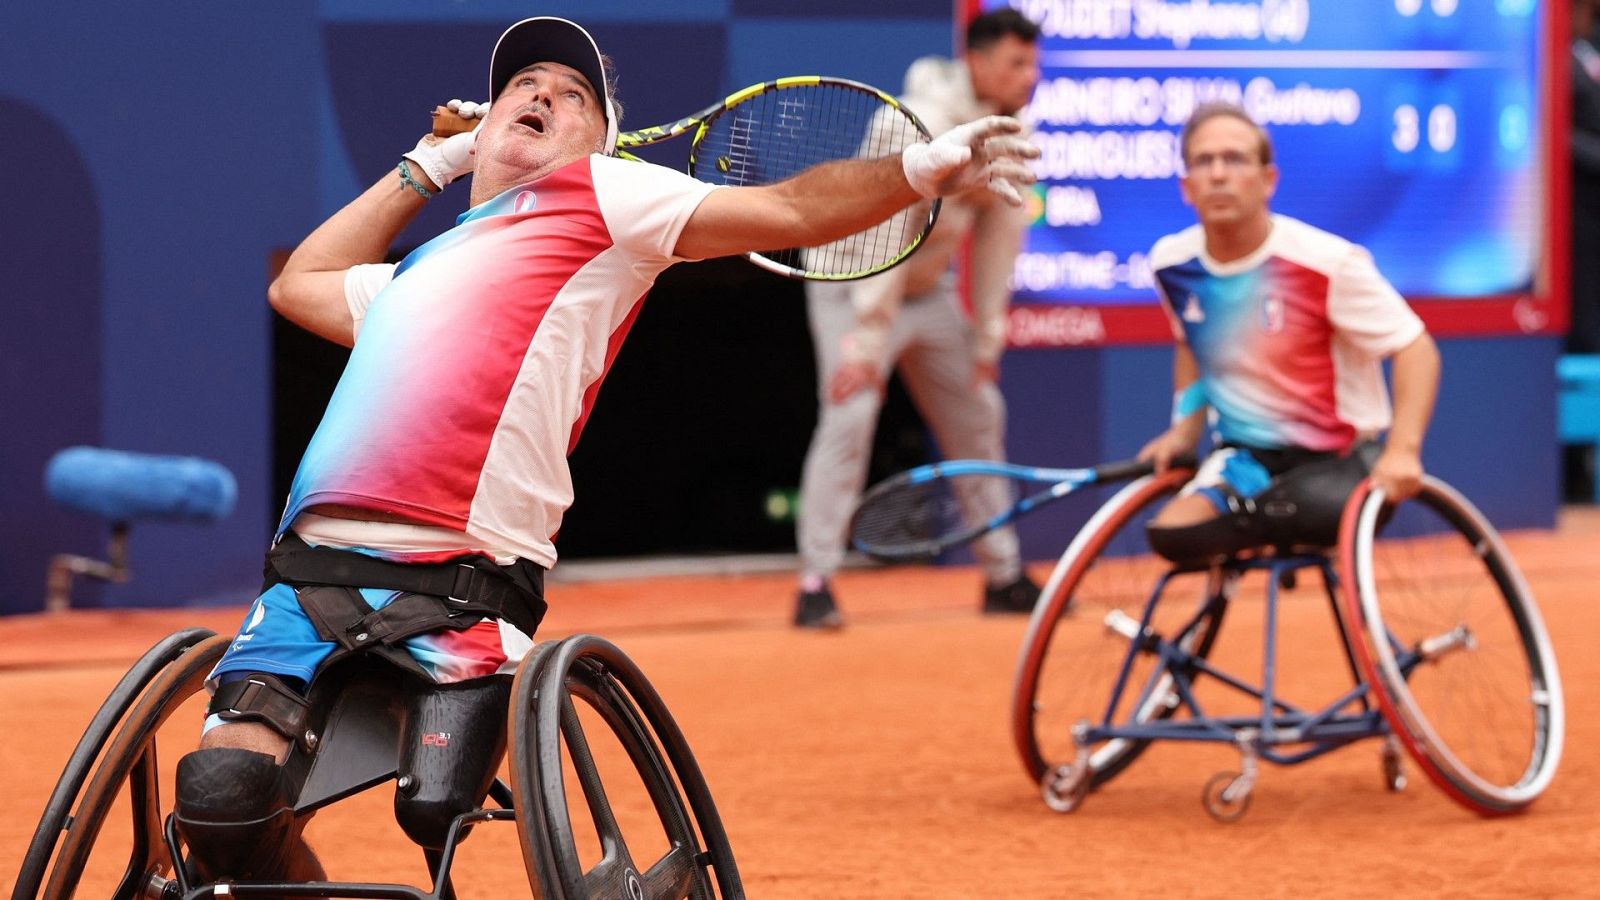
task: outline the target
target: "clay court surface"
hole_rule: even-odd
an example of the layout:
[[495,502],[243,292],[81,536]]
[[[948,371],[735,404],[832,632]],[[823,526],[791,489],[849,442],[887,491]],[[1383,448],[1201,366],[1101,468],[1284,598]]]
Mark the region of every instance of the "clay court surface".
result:
[[[543,639],[587,631],[607,636],[634,658],[664,696],[699,757],[727,825],[748,894],[754,898],[914,898],[1479,896],[1600,897],[1600,599],[1600,509],[1568,510],[1557,533],[1512,534],[1512,547],[1536,592],[1555,643],[1567,696],[1567,749],[1551,790],[1524,815],[1488,821],[1466,812],[1414,772],[1409,789],[1393,795],[1382,786],[1376,742],[1362,743],[1296,768],[1265,767],[1249,813],[1233,826],[1213,822],[1199,805],[1201,785],[1213,772],[1237,766],[1237,753],[1213,746],[1159,745],[1071,816],[1049,811],[1023,773],[1010,744],[1007,710],[1015,657],[1026,621],[976,615],[977,576],[969,570],[907,569],[846,572],[836,587],[851,625],[839,634],[800,633],[787,626],[793,583],[789,574],[551,583]],[[0,619],[0,811],[0,882],[6,896],[43,803],[84,725],[129,662],[161,636],[193,624],[231,633],[241,608],[173,612],[85,612]],[[336,879],[424,882],[419,854],[400,834],[389,811],[392,786],[385,785],[319,813],[307,833]],[[463,847],[457,882],[462,898],[530,896],[512,827],[483,825]],[[1334,661],[1326,606],[1311,589],[1300,589],[1284,607],[1284,685],[1317,684]],[[1259,603],[1245,598],[1234,608],[1214,657],[1250,672],[1259,647]],[[198,728],[199,712],[178,715],[175,741]]]

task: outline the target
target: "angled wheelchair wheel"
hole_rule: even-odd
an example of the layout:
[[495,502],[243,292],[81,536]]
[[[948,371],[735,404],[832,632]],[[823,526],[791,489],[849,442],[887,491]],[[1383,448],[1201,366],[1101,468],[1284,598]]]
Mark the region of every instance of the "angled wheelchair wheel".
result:
[[1386,721],[1415,764],[1452,798],[1483,815],[1506,814],[1526,808],[1548,785],[1560,759],[1564,725],[1562,689],[1552,646],[1529,588],[1497,532],[1468,500],[1445,483],[1429,477],[1418,497],[1393,507],[1369,482],[1356,489],[1342,520],[1340,563],[1350,637],[1358,664],[1375,693]]
[[[203,680],[227,647],[228,640],[203,629],[190,629],[165,639],[134,664],[99,711],[69,761],[27,853],[12,898],[70,898],[81,888],[84,895],[136,898],[157,895],[151,893],[174,869],[162,833],[166,813],[161,794],[163,782],[170,788],[170,772],[162,769],[158,733],[168,718],[203,687]],[[198,740],[198,718],[183,730],[186,750]],[[181,751],[166,761],[169,769]]]
[[[705,781],[682,734],[661,699],[634,663],[612,644],[594,636],[580,635],[543,645],[520,667],[512,689],[512,714],[509,739],[513,793],[523,855],[531,880],[544,900],[705,898],[742,898],[744,894],[727,836]],[[582,798],[567,795],[568,775],[577,781]]]
[[132,665],[113,689],[89,724],[70,757],[49,799],[23,860],[13,892],[14,900],[36,897],[74,806],[98,756],[123,716],[150,682],[161,670],[196,644],[213,635],[211,630],[196,628],[178,632],[162,640]]
[[[1105,717],[1117,675],[1133,641],[1146,602],[1170,564],[1150,551],[1144,525],[1193,473],[1189,470],[1171,470],[1129,483],[1103,504],[1072,540],[1042,591],[1043,601],[1036,606],[1019,655],[1012,696],[1013,741],[1028,776],[1036,782],[1074,762],[1077,749],[1072,729],[1080,720],[1099,725]],[[1177,576],[1169,585],[1151,623],[1151,631],[1203,658],[1209,653],[1225,609],[1225,600],[1210,603],[1215,589],[1204,572]],[[1146,721],[1170,717],[1178,709],[1170,675],[1155,673],[1152,654],[1139,653],[1115,720]],[[1110,780],[1131,764],[1150,742],[1116,739],[1091,748],[1083,791],[1091,790]],[[1131,707],[1154,674],[1152,689],[1138,710]]]

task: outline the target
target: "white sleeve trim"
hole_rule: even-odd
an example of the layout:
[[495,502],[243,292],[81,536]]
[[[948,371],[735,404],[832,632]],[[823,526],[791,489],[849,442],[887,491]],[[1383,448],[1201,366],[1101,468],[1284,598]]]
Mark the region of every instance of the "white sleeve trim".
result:
[[376,295],[393,279],[396,264],[379,263],[375,264],[361,264],[353,266],[346,271],[344,282],[345,301],[352,317],[352,336],[358,333],[368,308]]
[[1352,249],[1330,279],[1327,314],[1339,337],[1356,350],[1375,358],[1387,357],[1409,345],[1425,330],[1421,320],[1401,296],[1379,272],[1370,254],[1363,249],[1352,245]]
[[636,256],[675,262],[685,260],[674,253],[681,231],[707,195],[722,186],[696,180],[680,172],[650,163],[595,155],[593,166],[595,194],[608,230],[617,246]]

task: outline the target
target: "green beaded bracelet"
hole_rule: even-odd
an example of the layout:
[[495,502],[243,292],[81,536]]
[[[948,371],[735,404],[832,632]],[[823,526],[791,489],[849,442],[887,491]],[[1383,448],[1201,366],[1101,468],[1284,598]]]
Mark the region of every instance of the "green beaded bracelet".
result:
[[403,184],[409,187],[425,199],[431,198],[435,193],[414,178],[406,160],[402,158],[397,167],[400,178]]

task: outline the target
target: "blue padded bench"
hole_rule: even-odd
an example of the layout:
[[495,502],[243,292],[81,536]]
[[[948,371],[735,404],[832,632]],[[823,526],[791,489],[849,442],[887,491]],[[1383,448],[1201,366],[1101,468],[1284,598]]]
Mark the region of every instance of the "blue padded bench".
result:
[[[1557,369],[1559,390],[1558,397],[1558,437],[1561,444],[1600,448],[1600,354],[1594,355],[1565,355],[1558,359]],[[1600,478],[1596,478],[1594,501],[1600,502]]]

